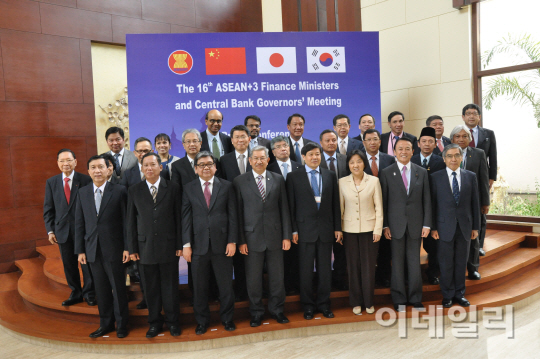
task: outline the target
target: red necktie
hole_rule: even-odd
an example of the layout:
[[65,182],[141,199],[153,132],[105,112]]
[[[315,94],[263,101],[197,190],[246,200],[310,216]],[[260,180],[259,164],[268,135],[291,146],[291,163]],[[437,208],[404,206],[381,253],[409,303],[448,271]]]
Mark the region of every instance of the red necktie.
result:
[[376,157],[374,156],[371,157],[372,162],[371,167],[371,171],[373,176],[378,177],[378,169],[376,161]]
[[68,178],[64,178],[65,183],[64,187],[64,191],[68,205],[70,201],[70,194],[71,190],[69,185],[68,183],[70,179]]
[[444,148],[442,144],[442,139],[438,139],[437,141],[438,143],[438,147],[441,152],[445,151],[444,150]]
[[210,207],[211,193],[209,189],[210,182],[205,182],[204,196],[208,207]]
[[471,129],[470,128],[471,137],[471,141],[469,145],[469,146],[473,148],[475,147],[475,142],[473,134],[473,130]]

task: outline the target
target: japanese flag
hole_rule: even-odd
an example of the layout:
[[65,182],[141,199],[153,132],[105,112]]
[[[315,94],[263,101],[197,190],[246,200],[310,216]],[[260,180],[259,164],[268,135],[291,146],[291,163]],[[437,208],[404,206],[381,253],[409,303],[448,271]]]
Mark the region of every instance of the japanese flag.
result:
[[345,58],[345,47],[306,47],[307,55],[307,73],[346,73]]
[[297,73],[296,58],[296,47],[256,47],[257,63],[257,73],[260,74],[283,73]]

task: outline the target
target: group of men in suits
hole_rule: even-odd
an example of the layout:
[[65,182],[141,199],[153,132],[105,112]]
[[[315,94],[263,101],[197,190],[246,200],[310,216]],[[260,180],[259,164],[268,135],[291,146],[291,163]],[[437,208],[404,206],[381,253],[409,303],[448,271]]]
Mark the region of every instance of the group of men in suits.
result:
[[[290,137],[277,136],[270,141],[260,137],[261,119],[253,115],[246,117],[243,125],[234,126],[228,136],[221,132],[224,117],[218,109],[206,113],[206,130],[187,129],[181,134],[186,157],[172,163],[170,180],[161,176],[161,157],[152,151],[152,142],[145,138],[136,139],[133,153],[124,148],[123,129],[113,127],[106,131],[106,139],[111,151],[91,158],[87,164],[90,177],[75,172],[76,160],[74,152],[66,149],[58,152],[58,164],[62,173],[47,180],[44,216],[50,242],[59,244],[71,295],[62,305],[69,306],[86,300],[89,305],[98,305],[101,326],[89,336],[98,337],[116,329],[119,338],[127,336],[127,297],[125,289],[124,263],[138,262],[144,299],[139,305],[149,310],[147,338],[159,335],[165,322],[173,336],[180,335],[178,284],[178,259],[181,255],[187,260],[198,334],[204,334],[210,323],[208,299],[219,295],[221,320],[226,330],[235,330],[233,319],[234,301],[249,297],[252,327],[260,325],[264,311],[262,300],[265,267],[269,278],[268,310],[279,323],[289,322],[283,311],[286,294],[299,290],[306,320],[312,319],[316,310],[331,318],[330,289],[348,289],[346,258],[343,250],[337,180],[349,174],[346,155],[357,149],[364,150],[369,163],[364,172],[380,178],[384,205],[384,229],[377,260],[377,282],[390,287],[396,310],[402,310],[407,302],[421,309],[422,284],[419,255],[422,238],[429,257],[427,275],[430,284],[441,284],[445,307],[455,302],[465,306],[465,262],[470,279],[481,279],[478,270],[481,243],[475,238],[485,236],[485,215],[489,210],[489,189],[496,176],[496,144],[493,132],[479,126],[480,108],[472,103],[463,109],[463,125],[455,127],[449,138],[444,137],[444,120],[438,116],[428,118],[419,138],[404,132],[404,115],[396,110],[387,117],[391,131],[382,135],[376,130],[374,118],[367,114],[359,118],[360,140],[349,137],[350,119],[342,114],[333,117],[333,130],[323,130],[318,143],[303,137],[306,120],[300,113],[286,119]],[[84,286],[80,283],[77,261],[82,264]],[[313,286],[313,262],[317,268],[316,291]]]

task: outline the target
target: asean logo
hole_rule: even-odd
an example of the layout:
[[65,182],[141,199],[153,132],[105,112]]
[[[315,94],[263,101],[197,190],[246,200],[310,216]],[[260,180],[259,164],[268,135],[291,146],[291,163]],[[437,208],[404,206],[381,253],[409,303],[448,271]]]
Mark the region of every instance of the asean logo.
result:
[[171,71],[176,74],[181,75],[188,73],[192,69],[193,65],[193,59],[191,55],[187,51],[181,50],[176,50],[169,55],[168,61],[168,65]]

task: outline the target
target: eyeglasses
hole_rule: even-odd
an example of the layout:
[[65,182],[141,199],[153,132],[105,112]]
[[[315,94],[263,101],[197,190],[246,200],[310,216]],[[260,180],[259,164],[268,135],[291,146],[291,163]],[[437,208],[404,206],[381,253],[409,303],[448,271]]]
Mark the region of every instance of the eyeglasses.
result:
[[364,140],[364,142],[368,142],[368,143],[372,142],[376,142],[380,140],[379,138],[370,138],[372,139],[368,139]]
[[152,152],[152,150],[135,150],[135,152],[142,154],[146,154]]
[[64,164],[70,164],[75,160],[69,159],[65,159],[67,160],[58,160],[59,163]]
[[476,112],[465,112],[466,117],[467,116],[474,117],[478,117],[479,115],[479,113],[475,111]]
[[208,168],[210,169],[215,163],[211,162],[213,163],[199,164],[197,164],[197,167],[201,169]]
[[211,120],[207,120],[212,124],[221,124],[222,122],[222,120],[218,120],[210,119]]
[[201,141],[197,140],[189,140],[182,143],[185,143],[183,144],[192,145],[192,144],[195,145],[197,144]]
[[458,153],[458,154],[453,155],[449,154],[445,154],[447,155],[445,157],[448,159],[458,159],[462,157],[462,155]]

